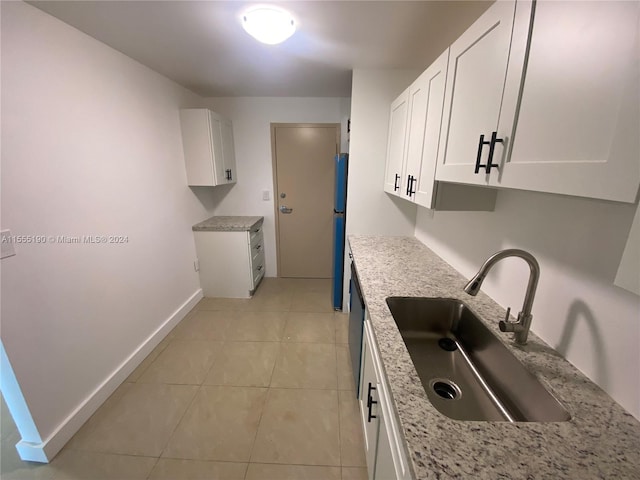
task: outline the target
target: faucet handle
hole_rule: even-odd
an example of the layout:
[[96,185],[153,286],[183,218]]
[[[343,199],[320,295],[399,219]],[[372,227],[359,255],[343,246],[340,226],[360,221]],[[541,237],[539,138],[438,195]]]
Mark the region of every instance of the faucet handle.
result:
[[499,322],[499,327],[500,331],[505,332],[510,332],[514,331],[514,326],[512,321],[511,323],[509,319],[510,317],[510,313],[511,309],[512,308],[508,307],[506,313],[505,320]]

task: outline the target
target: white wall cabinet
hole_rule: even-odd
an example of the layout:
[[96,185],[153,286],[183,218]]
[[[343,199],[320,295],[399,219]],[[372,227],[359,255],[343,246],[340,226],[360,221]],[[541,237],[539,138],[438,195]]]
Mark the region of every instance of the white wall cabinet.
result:
[[635,215],[623,254],[615,277],[614,284],[640,296],[640,206],[637,206]]
[[492,190],[448,184],[438,184],[435,180],[435,176],[440,137],[449,52],[447,50],[428,68],[391,104],[390,113],[386,173],[384,189],[387,192],[430,209],[445,210],[494,210],[496,192]]
[[375,344],[373,333],[368,318],[364,325],[360,395],[359,403],[364,436],[365,448],[369,480],[407,480],[411,478],[401,436],[398,429],[392,409],[381,363]]
[[460,37],[450,46],[450,57],[446,85],[445,101],[436,179],[467,184],[489,185],[489,174],[497,169],[493,167],[504,154],[507,142],[512,136],[530,23],[531,2],[500,1],[494,4]]
[[403,164],[405,158],[406,138],[407,125],[409,106],[409,98],[410,88],[407,88],[391,103],[389,121],[384,190],[393,195],[401,196]]
[[263,277],[265,271],[264,242],[261,224],[248,231],[194,231],[194,235],[200,270],[199,270],[201,285],[205,297],[248,298],[252,296]]
[[445,105],[436,180],[547,192],[635,203],[640,183],[640,144],[638,137],[640,126],[640,43],[639,39],[640,7],[639,2],[590,2],[558,1],[550,2],[497,2],[452,45],[447,80]]
[[635,203],[640,183],[640,41],[639,36],[640,2],[610,2],[558,1],[554,2],[537,2],[516,129],[511,152],[497,175],[491,175],[491,185]]
[[233,183],[237,181],[233,132],[231,121],[208,109],[181,109],[180,117],[188,185],[193,186],[215,186]]

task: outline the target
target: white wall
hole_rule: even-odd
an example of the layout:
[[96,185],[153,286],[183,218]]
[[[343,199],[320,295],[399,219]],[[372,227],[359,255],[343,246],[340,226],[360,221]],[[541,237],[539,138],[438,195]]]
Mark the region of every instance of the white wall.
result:
[[416,206],[388,195],[382,189],[384,178],[388,127],[389,105],[421,72],[417,70],[392,70],[356,69],[353,73],[351,115],[351,131],[346,234],[391,234],[402,235],[413,234],[415,222]]
[[[351,124],[349,168],[348,178],[346,234],[413,235],[415,224],[416,206],[388,195],[383,190],[386,161],[386,152],[390,103],[419,76],[420,70],[355,69],[353,73],[351,111]],[[347,310],[350,273],[350,260],[345,256],[343,295],[343,310]]]
[[166,322],[176,322],[199,290],[199,281],[193,267],[195,249],[191,225],[212,215],[187,186],[177,109],[198,104],[202,99],[138,63],[35,8],[21,2],[2,2],[2,228],[19,235],[126,235],[129,242],[117,245],[63,244],[16,245],[17,256],[2,260],[2,340],[42,439],[46,443],[57,430],[79,418],[74,410],[89,402],[79,414],[86,415],[109,389],[114,387],[144,354],[144,348],[129,364],[122,363],[150,338],[146,347],[160,339],[152,334]]
[[[274,208],[274,188],[272,166],[271,135],[270,123],[340,123],[349,115],[345,109],[348,99],[340,98],[294,98],[272,97],[232,97],[228,98],[206,98],[207,107],[231,119],[233,123],[238,183],[232,186],[217,187],[215,215],[256,215],[265,217],[264,225],[266,272],[266,276],[277,276],[276,246]],[[270,201],[263,201],[262,196],[263,190],[269,190]]]
[[[432,215],[429,211],[419,207],[415,235],[465,276],[471,277],[490,254],[506,248],[522,248],[532,253],[541,265],[541,276],[533,309],[532,330],[546,341],[606,391],[637,419],[640,415],[640,298],[613,284],[636,207],[632,205],[574,197],[510,190],[499,191],[495,212],[436,212]],[[511,306],[514,314],[521,309],[528,273],[527,263],[516,258],[504,260],[490,272],[482,289],[504,307]]]

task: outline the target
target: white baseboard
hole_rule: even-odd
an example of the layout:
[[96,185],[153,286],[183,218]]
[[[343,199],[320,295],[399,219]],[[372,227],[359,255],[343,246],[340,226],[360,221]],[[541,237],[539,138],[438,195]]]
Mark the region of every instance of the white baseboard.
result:
[[200,288],[136,349],[128,358],[124,360],[104,382],[98,387],[64,420],[48,438],[38,444],[23,441],[19,442],[16,446],[22,460],[47,463],[52,459],[91,416],[148,355],[204,296]]

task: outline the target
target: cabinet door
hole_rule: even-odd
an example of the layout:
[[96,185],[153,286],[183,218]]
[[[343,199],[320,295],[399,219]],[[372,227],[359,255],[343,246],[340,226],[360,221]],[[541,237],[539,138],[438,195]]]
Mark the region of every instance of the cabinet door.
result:
[[213,168],[215,180],[214,184],[215,186],[225,184],[226,180],[224,169],[222,141],[222,129],[221,131],[222,120],[218,115],[213,112],[209,111],[209,119],[210,137],[212,157],[211,160]]
[[362,355],[362,369],[360,390],[361,394],[359,399],[365,450],[369,479],[370,480],[374,479],[375,463],[377,451],[378,432],[379,424],[378,417],[379,405],[376,403],[370,405],[371,400],[378,403],[377,389],[377,380],[372,353],[366,333],[363,334]]
[[212,160],[212,155],[211,128],[207,109],[185,109],[180,111],[180,116],[187,180],[188,185],[199,186],[211,186],[215,185],[215,177]]
[[640,53],[638,32],[640,2],[590,2],[558,1],[554,2],[537,2],[518,120],[510,158],[499,178],[492,179],[496,185],[516,188],[629,202],[635,202],[640,182],[640,144],[637,137],[640,127],[639,65]]
[[234,142],[232,124],[230,120],[225,119],[221,119],[221,132],[224,176],[224,183],[236,183],[237,179]]
[[384,409],[380,409],[379,424],[380,422],[379,430],[377,452],[375,467],[375,480],[393,480],[397,479],[397,476],[394,464],[394,460],[388,431],[386,423],[386,416]]
[[621,260],[615,277],[614,284],[640,296],[640,206],[636,206],[636,212]]
[[409,89],[407,88],[391,105],[389,124],[389,134],[387,146],[386,169],[384,188],[386,192],[397,195],[401,195],[403,186],[402,181],[403,165],[405,150],[406,131],[408,111]]
[[407,147],[406,177],[411,176],[417,179],[412,189],[415,202],[428,208],[432,208],[435,201],[435,175],[442,117],[449,50],[447,50],[421,75],[411,88],[410,95],[411,108]]
[[[500,1],[491,6],[450,48],[449,66],[447,74],[445,102],[436,179],[457,182],[484,185],[488,183],[488,177],[482,169],[479,175],[474,173],[481,134],[488,140],[493,132],[501,130],[500,135],[510,137],[514,116],[501,118],[501,109],[510,50],[515,9],[515,1]],[[486,164],[489,148],[484,148],[480,162]],[[498,143],[494,157],[494,162],[504,151]],[[499,121],[504,125],[499,130]]]

